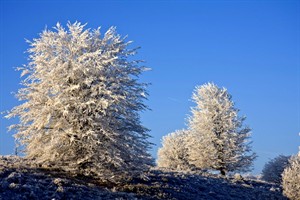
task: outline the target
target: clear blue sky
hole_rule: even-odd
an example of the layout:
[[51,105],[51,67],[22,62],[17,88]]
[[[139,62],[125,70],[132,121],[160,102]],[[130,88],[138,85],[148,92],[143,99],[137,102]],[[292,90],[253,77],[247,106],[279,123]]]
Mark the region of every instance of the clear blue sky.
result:
[[[211,81],[228,89],[241,112],[240,113],[247,116],[246,122],[253,130],[252,138],[253,142],[253,149],[259,156],[255,163],[254,173],[259,173],[265,163],[268,159],[280,154],[296,154],[300,141],[300,82],[300,2],[295,0],[235,1],[94,1],[15,1],[0,0],[1,4],[0,16],[1,20],[0,29],[1,38],[0,49],[0,111],[10,110],[14,106],[20,104],[10,92],[16,92],[20,85],[20,73],[12,69],[27,62],[27,55],[23,53],[28,47],[24,39],[34,39],[46,27],[53,27],[58,21],[65,25],[69,19],[72,23],[77,20],[84,23],[88,23],[87,27],[94,28],[101,26],[103,31],[112,26],[116,26],[119,33],[123,35],[128,35],[130,40],[134,40],[134,45],[143,47],[137,56],[147,61],[146,65],[153,69],[142,76],[142,80],[153,84],[149,87],[150,98],[146,103],[152,110],[142,114],[142,120],[145,126],[151,129],[152,141],[156,144],[152,152],[155,157],[162,136],[177,129],[185,128],[185,119],[190,112],[190,108],[194,104],[189,100],[195,86]],[[14,141],[11,133],[7,133],[6,127],[15,121],[3,119],[3,114],[0,119],[0,154],[13,154]]]

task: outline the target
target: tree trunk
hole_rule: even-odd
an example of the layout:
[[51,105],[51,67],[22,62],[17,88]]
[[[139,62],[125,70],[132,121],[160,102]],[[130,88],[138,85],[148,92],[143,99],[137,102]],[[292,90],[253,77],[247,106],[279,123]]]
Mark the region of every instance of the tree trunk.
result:
[[226,170],[224,168],[220,168],[220,173],[223,177],[224,176],[226,175]]

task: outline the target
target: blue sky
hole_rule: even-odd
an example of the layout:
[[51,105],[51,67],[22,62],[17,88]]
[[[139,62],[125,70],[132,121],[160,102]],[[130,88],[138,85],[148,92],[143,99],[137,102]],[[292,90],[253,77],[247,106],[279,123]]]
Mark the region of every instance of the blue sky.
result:
[[[20,75],[14,68],[27,63],[27,58],[25,52],[28,47],[25,38],[30,40],[37,37],[40,32],[46,27],[53,27],[58,21],[65,25],[66,21],[88,23],[87,28],[93,28],[102,27],[103,32],[111,26],[117,26],[117,31],[122,35],[128,35],[129,40],[134,40],[133,46],[142,46],[137,57],[146,60],[146,65],[152,68],[151,72],[146,72],[140,79],[153,84],[149,87],[150,99],[146,102],[152,110],[142,113],[143,124],[151,130],[152,142],[156,144],[152,152],[155,157],[162,136],[177,129],[185,128],[186,119],[193,104],[190,100],[194,87],[210,81],[227,88],[232,95],[237,107],[241,110],[239,114],[248,116],[246,122],[252,129],[253,150],[260,156],[255,162],[255,169],[253,173],[259,173],[266,161],[280,154],[288,155],[297,153],[300,142],[300,82],[300,2],[289,0],[278,1],[274,0],[254,1],[122,1],[15,1],[0,0],[0,97],[0,111],[10,110],[14,106],[20,104],[10,92],[16,92],[20,85]],[[7,133],[6,127],[16,120],[5,120],[2,115],[0,119],[0,154],[11,154],[14,150],[14,141],[11,133]]]

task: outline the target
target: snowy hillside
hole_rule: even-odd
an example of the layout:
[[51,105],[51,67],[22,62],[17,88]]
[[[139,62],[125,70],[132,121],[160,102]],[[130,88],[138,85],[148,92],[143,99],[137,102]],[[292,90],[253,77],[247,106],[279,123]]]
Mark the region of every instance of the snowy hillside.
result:
[[31,161],[15,156],[0,156],[0,199],[46,199],[82,199],[176,199],[204,199],[208,200],[213,199],[257,199],[286,199],[282,194],[281,188],[277,185],[255,180],[245,180],[241,177],[237,176],[234,178],[221,178],[216,175],[210,175],[203,172],[191,172],[187,173],[181,172],[170,172],[153,169],[146,174],[147,178],[131,180],[127,183],[116,184],[100,182],[88,177],[77,177],[69,173],[52,169],[33,165]]

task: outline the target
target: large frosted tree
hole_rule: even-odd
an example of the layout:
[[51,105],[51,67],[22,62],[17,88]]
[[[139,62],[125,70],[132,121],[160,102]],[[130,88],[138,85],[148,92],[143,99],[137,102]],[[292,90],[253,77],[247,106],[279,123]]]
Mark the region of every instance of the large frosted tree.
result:
[[95,30],[85,29],[85,26],[77,22],[73,24],[68,24],[66,30],[58,23],[54,30],[46,30],[41,33],[39,38],[30,42],[29,55],[30,63],[20,68],[25,79],[22,83],[24,87],[18,91],[17,96],[24,103],[13,108],[7,117],[19,117],[19,123],[11,126],[10,129],[16,129],[15,139],[22,145],[27,158],[34,159],[36,163],[51,165],[67,170],[88,175],[96,175],[100,178],[115,181],[130,176],[135,176],[148,169],[154,162],[148,152],[151,145],[147,140],[149,136],[147,128],[141,125],[139,112],[148,109],[143,102],[147,95],[146,84],[138,82],[139,75],[146,69],[140,65],[140,61],[129,58],[136,54],[136,49],[128,49],[130,42],[126,42],[124,38],[117,34],[113,26],[102,36],[99,28]]
[[208,83],[196,88],[193,94],[192,98],[196,105],[192,110],[192,114],[188,121],[190,132],[188,139],[189,159],[191,164],[193,164],[197,167],[202,168],[217,170],[224,176],[228,172],[244,172],[250,170],[252,163],[255,158],[255,154],[251,152],[251,148],[249,138],[251,129],[243,125],[245,118],[237,116],[239,111],[235,106],[231,96],[225,88],[220,88],[216,85],[212,83]]

